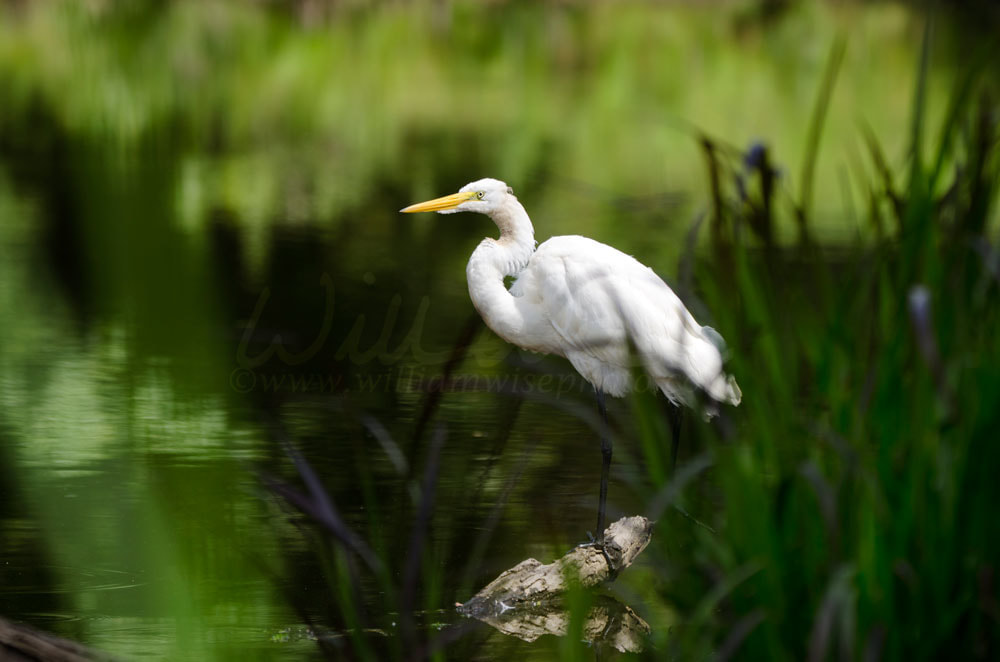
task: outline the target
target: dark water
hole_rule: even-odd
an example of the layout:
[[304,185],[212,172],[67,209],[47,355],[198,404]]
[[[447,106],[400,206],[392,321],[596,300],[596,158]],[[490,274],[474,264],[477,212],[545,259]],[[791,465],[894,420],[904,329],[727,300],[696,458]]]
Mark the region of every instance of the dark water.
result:
[[[400,218],[394,212],[408,200],[389,197],[365,219],[352,217],[269,231],[264,265],[251,274],[233,222],[220,212],[202,236],[187,235],[155,201],[170,164],[154,151],[119,163],[91,153],[71,154],[65,177],[90,184],[85,190],[59,190],[66,182],[44,169],[4,180],[4,308],[2,473],[3,615],[127,656],[317,655],[304,614],[333,639],[344,636],[322,542],[265,485],[265,478],[301,484],[280,440],[288,440],[316,471],[347,523],[384,553],[395,579],[406,565],[424,470],[435,433],[444,435],[434,487],[435,507],[422,549],[425,564],[416,605],[419,623],[429,630],[460,620],[450,606],[523,557],[555,558],[593,530],[600,459],[591,389],[562,363],[512,351],[483,328],[465,294],[463,258],[490,227],[487,219]],[[517,650],[544,658],[552,647],[522,645],[484,626],[465,636],[462,651]],[[611,513],[630,512],[637,507],[627,485],[636,470],[621,461],[614,466]],[[456,350],[464,355],[442,395],[430,397],[434,382]],[[370,610],[392,609],[369,584],[365,591]],[[369,616],[392,637],[392,611]]]

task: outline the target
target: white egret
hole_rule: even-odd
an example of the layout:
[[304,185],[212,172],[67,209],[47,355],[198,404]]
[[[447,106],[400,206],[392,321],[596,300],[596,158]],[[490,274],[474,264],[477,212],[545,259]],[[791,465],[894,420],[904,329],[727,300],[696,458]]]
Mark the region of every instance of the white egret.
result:
[[[738,405],[742,396],[734,378],[724,372],[720,337],[712,328],[700,326],[670,287],[649,268],[623,252],[588,238],[574,235],[553,237],[536,248],[532,223],[510,187],[497,179],[485,178],[465,185],[457,193],[406,207],[401,212],[476,212],[488,215],[501,231],[499,239],[485,238],[472,254],[466,269],[471,301],[487,325],[504,340],[528,350],[564,356],[596,390],[600,412],[607,428],[604,393],[621,397],[633,387],[632,358],[637,357],[648,375],[673,404],[694,405],[697,390],[706,394],[706,414],[711,415],[719,403]],[[603,539],[607,480],[613,448],[607,431],[601,434],[603,460],[597,529],[598,543]],[[508,291],[504,280],[508,275],[517,278]]]

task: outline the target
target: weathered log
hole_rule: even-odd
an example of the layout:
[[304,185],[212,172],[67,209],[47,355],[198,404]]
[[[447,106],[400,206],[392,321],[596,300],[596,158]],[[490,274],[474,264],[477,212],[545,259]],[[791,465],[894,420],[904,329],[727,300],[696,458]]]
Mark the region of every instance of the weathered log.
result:
[[605,530],[603,549],[595,545],[578,546],[556,561],[545,566],[532,557],[504,572],[465,603],[458,606],[459,612],[482,620],[499,616],[513,609],[542,606],[545,602],[556,598],[567,590],[571,581],[575,581],[584,587],[592,587],[615,578],[619,572],[630,565],[651,539],[652,523],[641,515],[619,519]]
[[111,656],[91,649],[72,641],[0,618],[0,659],[5,661],[22,662],[44,661],[49,662],[91,662],[96,660],[109,661],[113,659]]

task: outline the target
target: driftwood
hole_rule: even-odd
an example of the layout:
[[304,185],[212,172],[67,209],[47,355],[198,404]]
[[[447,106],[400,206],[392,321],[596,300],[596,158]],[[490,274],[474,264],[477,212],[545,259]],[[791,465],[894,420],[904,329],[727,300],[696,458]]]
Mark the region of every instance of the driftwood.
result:
[[0,618],[0,660],[16,662],[33,662],[37,661],[56,662],[91,662],[97,660],[113,660],[111,656],[88,648],[75,642],[65,639],[19,624]]
[[[530,558],[505,571],[464,604],[457,605],[459,612],[487,623],[507,634],[531,641],[543,634],[565,634],[569,618],[560,599],[573,581],[584,587],[593,587],[614,579],[622,570],[631,564],[651,539],[652,523],[643,516],[621,518],[605,530],[603,550],[596,545],[583,545],[575,548],[559,559],[546,565]],[[641,637],[649,632],[649,626],[629,608],[611,599],[602,599],[589,611],[585,624],[585,637],[591,641],[600,639],[623,651],[641,650]]]

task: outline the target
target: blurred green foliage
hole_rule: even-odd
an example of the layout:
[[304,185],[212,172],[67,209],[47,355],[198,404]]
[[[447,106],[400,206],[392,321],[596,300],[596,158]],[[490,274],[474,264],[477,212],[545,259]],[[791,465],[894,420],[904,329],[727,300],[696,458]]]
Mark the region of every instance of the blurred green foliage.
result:
[[[869,124],[891,156],[902,152],[918,24],[904,8],[890,4],[865,7],[810,2],[789,4],[778,19],[756,18],[734,3],[580,3],[562,4],[446,2],[373,3],[301,4],[296,12],[257,2],[60,2],[5,5],[0,30],[0,117],[9,130],[30,137],[40,121],[54,122],[62,133],[122,150],[149,140],[172,144],[179,158],[174,204],[184,226],[200,227],[215,207],[231,209],[248,228],[361,212],[385,197],[385,186],[419,200],[488,173],[539,192],[532,208],[553,232],[592,231],[593,201],[546,192],[546,183],[577,184],[640,198],[668,189],[707,195],[693,134],[699,129],[738,145],[763,138],[789,163],[803,162],[815,81],[820,77],[827,47],[840,31],[851,35],[841,81],[828,112],[825,143],[831,150],[817,171],[815,229],[840,237],[858,230],[841,223],[839,170],[858,145],[858,121]],[[970,43],[940,48],[928,76],[928,115],[939,117],[953,68],[962,68]],[[785,187],[799,188],[788,172]]]

